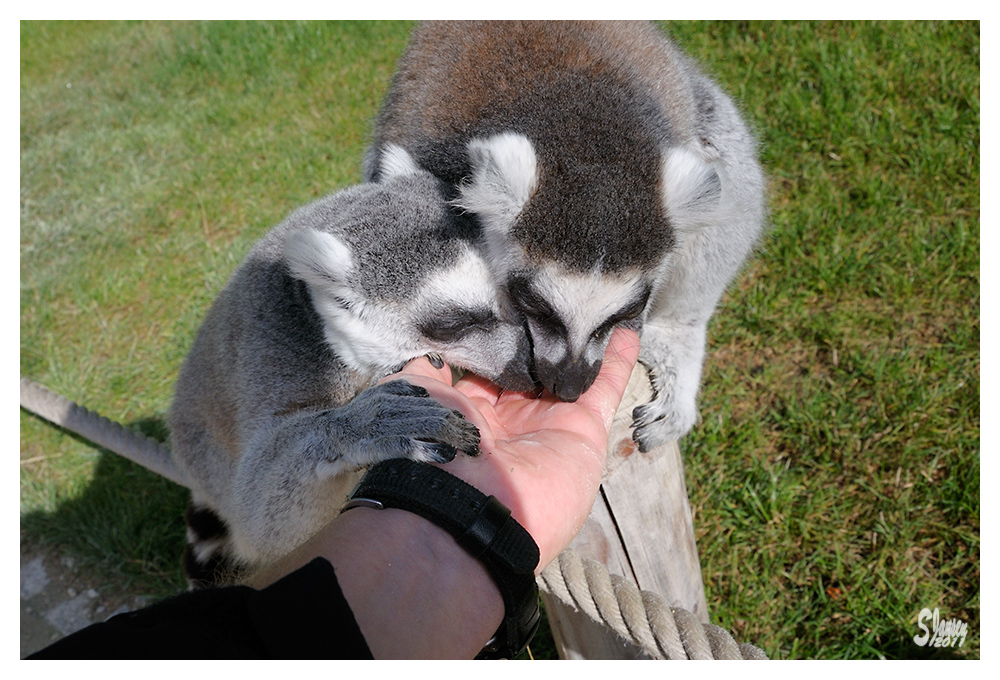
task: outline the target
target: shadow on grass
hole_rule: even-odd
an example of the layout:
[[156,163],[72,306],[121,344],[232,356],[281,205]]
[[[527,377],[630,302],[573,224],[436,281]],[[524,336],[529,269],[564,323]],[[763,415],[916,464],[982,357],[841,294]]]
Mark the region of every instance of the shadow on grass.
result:
[[[170,595],[187,588],[180,563],[185,531],[183,514],[189,495],[187,490],[124,458],[68,431],[62,431],[100,453],[92,478],[83,491],[71,499],[59,503],[54,511],[31,511],[21,516],[21,542],[44,544],[72,555],[121,588],[135,588],[157,596]],[[142,419],[129,426],[159,441],[166,441],[167,429],[162,419]]]

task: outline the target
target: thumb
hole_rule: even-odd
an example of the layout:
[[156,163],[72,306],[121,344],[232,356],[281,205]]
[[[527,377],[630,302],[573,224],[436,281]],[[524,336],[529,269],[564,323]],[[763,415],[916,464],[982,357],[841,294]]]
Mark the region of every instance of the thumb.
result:
[[610,430],[615,413],[622,400],[628,382],[637,361],[640,347],[638,333],[628,329],[618,328],[613,333],[606,349],[600,373],[594,383],[580,398],[577,403],[586,408],[604,421],[606,430]]

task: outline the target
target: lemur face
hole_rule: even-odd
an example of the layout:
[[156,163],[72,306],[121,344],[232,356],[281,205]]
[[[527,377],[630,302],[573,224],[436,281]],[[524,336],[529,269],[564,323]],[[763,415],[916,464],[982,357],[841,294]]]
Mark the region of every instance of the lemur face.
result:
[[603,356],[612,331],[620,326],[639,330],[651,290],[640,275],[608,276],[596,271],[586,276],[566,271],[553,263],[530,272],[520,272],[511,276],[505,288],[507,294],[526,321],[532,342],[535,376],[545,389],[563,401],[574,401],[590,387],[600,370]]
[[313,304],[323,320],[326,340],[335,352],[352,370],[377,377],[391,372],[415,357],[435,353],[451,365],[479,374],[509,390],[532,390],[536,384],[530,376],[530,345],[521,320],[502,297],[484,257],[460,232],[440,192],[440,182],[415,166],[405,150],[393,149],[384,157],[385,177],[381,182],[363,185],[346,194],[336,210],[314,209],[313,215],[300,217],[311,226],[293,231],[285,239],[284,256],[293,275],[309,284]]
[[[620,193],[628,197],[628,188],[616,193],[615,182],[628,184],[629,167],[617,170],[598,164],[566,171],[568,163],[537,156],[534,143],[523,134],[508,132],[473,140],[467,145],[473,177],[461,187],[457,205],[477,215],[482,227],[487,259],[507,298],[524,318],[533,348],[533,368],[536,378],[550,392],[563,401],[575,401],[595,380],[611,332],[618,326],[641,330],[649,305],[673,264],[674,233],[668,217],[674,208],[698,200],[712,200],[717,192],[718,178],[708,165],[680,147],[656,152],[656,162],[646,162],[656,169],[646,211],[633,204],[611,200]],[[585,182],[578,186],[567,180],[566,175],[593,183],[609,182],[600,193]],[[554,183],[559,190],[556,202],[546,192]],[[597,196],[586,195],[588,188]]]
[[[475,139],[468,146],[474,173],[472,181],[463,186],[458,204],[478,216],[483,226],[485,248],[495,276],[504,282],[500,289],[524,320],[532,345],[534,375],[544,388],[563,401],[574,401],[592,384],[598,373],[611,332],[618,326],[640,329],[652,290],[653,272],[644,272],[638,268],[625,268],[612,272],[604,271],[599,261],[586,272],[561,264],[556,258],[544,259],[526,251],[513,233],[521,227],[519,215],[535,194],[542,174],[531,142],[523,134],[506,133],[485,139]],[[559,224],[541,227],[573,232],[573,225]]]
[[430,348],[451,365],[464,368],[487,378],[506,389],[524,391],[533,389],[536,383],[530,375],[531,347],[519,317],[510,307],[498,290],[491,273],[483,258],[470,247],[463,250],[453,267],[436,273],[425,282],[416,297],[415,329],[422,344]]
[[376,375],[389,373],[413,358],[429,354],[438,354],[449,364],[483,376],[508,390],[531,390],[535,384],[529,374],[530,347],[521,323],[515,315],[502,309],[496,286],[485,262],[470,246],[456,242],[451,265],[413,283],[413,287],[387,299],[375,298],[351,283],[355,265],[350,248],[336,236],[319,231],[308,231],[294,235],[286,244],[286,256],[297,264],[296,275],[310,283],[314,304],[324,321],[324,330],[328,342],[340,358],[353,370]]

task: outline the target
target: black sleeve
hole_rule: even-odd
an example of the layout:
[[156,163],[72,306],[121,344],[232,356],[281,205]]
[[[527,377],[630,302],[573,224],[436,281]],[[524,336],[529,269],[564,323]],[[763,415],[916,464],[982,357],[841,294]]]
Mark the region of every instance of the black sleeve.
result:
[[342,594],[332,565],[322,557],[316,559],[263,590],[240,586],[193,591],[162,601],[144,609],[119,615],[79,631],[28,657],[32,659],[280,659],[371,659],[371,653]]

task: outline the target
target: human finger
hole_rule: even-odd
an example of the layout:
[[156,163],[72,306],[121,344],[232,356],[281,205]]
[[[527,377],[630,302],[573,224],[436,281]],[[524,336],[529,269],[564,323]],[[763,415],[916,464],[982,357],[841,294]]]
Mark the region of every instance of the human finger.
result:
[[503,391],[502,388],[483,377],[472,373],[466,373],[454,384],[454,387],[472,399],[482,399],[491,404],[495,404],[497,400]]
[[607,429],[610,429],[615,413],[622,399],[630,377],[638,358],[639,348],[639,335],[631,330],[619,328],[614,331],[607,346],[600,373],[594,383],[578,400],[577,404],[589,410],[603,420]]
[[380,380],[379,382],[387,382],[391,380],[413,376],[423,376],[446,384],[450,386],[452,382],[451,377],[451,370],[448,365],[442,363],[441,367],[435,367],[427,357],[423,356],[414,359],[409,362],[399,371]]

